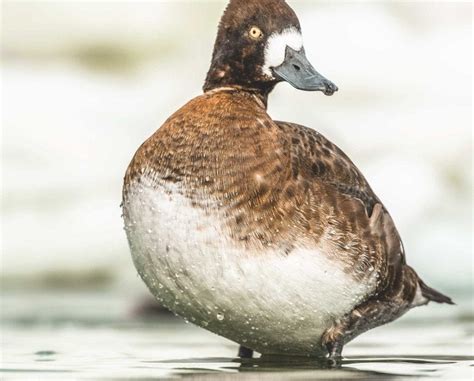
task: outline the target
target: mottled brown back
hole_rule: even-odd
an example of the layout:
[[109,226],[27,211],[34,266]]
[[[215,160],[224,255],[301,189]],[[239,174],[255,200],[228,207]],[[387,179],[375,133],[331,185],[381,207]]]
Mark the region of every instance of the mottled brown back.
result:
[[252,94],[234,89],[208,92],[193,100],[179,110],[150,138],[140,147],[127,172],[126,185],[139,180],[144,172],[152,173],[157,187],[162,187],[169,183],[180,184],[183,193],[198,207],[221,218],[224,230],[237,244],[250,249],[254,253],[270,247],[284,255],[290,255],[293,249],[299,247],[316,247],[323,241],[330,244],[348,273],[361,280],[372,270],[379,271],[381,279],[389,279],[388,270],[394,273],[399,272],[400,265],[404,262],[400,239],[392,220],[360,172],[341,150],[314,130],[293,124],[272,121],[260,100]]

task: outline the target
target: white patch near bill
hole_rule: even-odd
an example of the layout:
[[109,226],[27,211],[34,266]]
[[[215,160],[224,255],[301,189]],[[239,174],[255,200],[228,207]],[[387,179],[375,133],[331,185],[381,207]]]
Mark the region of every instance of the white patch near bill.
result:
[[291,27],[284,30],[280,33],[273,33],[268,39],[265,50],[265,61],[263,69],[263,73],[273,78],[273,74],[271,70],[272,67],[276,67],[282,64],[285,58],[286,47],[288,46],[297,51],[300,51],[303,46],[303,39],[301,34],[295,27]]
[[322,349],[318,345],[321,336],[334,321],[348,312],[375,288],[375,278],[357,283],[323,253],[329,249],[325,246],[296,248],[288,255],[274,248],[256,252],[245,250],[242,246],[231,240],[211,200],[207,200],[209,206],[205,209],[193,207],[177,185],[171,184],[164,189],[143,175],[141,182],[133,184],[129,189],[124,204],[124,215],[127,233],[135,266],[152,293],[167,307],[191,322],[230,339],[264,353],[297,354],[321,354]]

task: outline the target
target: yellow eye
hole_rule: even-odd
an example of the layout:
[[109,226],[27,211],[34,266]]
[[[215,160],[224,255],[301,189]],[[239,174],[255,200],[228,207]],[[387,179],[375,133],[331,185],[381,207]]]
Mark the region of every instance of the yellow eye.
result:
[[249,31],[249,35],[252,39],[257,40],[258,40],[263,37],[263,33],[260,28],[259,28],[255,26],[251,27]]

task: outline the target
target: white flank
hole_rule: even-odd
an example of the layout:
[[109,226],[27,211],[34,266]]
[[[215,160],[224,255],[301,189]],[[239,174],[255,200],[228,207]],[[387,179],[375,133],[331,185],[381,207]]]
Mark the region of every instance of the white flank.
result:
[[291,27],[284,30],[280,33],[273,33],[268,39],[265,50],[265,61],[263,69],[263,73],[273,78],[273,74],[271,70],[272,67],[276,67],[282,64],[285,58],[286,47],[288,46],[297,51],[301,50],[303,46],[303,39],[301,34],[295,27]]
[[411,304],[411,308],[416,307],[424,305],[425,305],[430,301],[425,297],[423,295],[420,287],[418,284],[414,298]]
[[322,354],[319,342],[322,334],[334,321],[348,312],[375,288],[375,278],[370,278],[363,282],[356,282],[323,254],[327,247],[299,248],[286,255],[278,250],[270,248],[266,251],[256,253],[247,251],[228,238],[228,234],[215,213],[211,201],[207,211],[192,206],[189,200],[183,196],[176,185],[157,190],[145,177],[131,187],[124,205],[126,229],[134,262],[139,273],[153,294],[168,308],[193,323],[263,353],[298,354]]

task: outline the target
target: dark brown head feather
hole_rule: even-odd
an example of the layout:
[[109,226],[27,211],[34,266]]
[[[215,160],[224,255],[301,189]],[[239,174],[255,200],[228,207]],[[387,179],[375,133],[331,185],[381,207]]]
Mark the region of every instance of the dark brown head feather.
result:
[[[219,87],[239,87],[258,93],[265,98],[278,81],[263,75],[262,68],[264,64],[265,46],[269,36],[290,27],[300,30],[300,26],[297,16],[284,0],[231,0],[221,18],[215,43],[211,66],[208,72],[204,87],[204,92]],[[258,40],[250,39],[249,32],[254,25],[263,32],[262,38]]]

